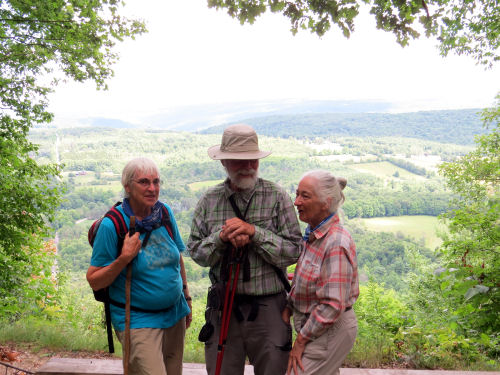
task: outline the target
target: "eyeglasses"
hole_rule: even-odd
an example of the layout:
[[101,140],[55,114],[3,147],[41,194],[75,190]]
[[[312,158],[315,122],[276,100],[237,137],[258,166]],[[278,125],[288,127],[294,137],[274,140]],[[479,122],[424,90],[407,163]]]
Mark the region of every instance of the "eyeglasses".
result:
[[158,178],[156,178],[152,181],[146,178],[144,178],[137,180],[132,180],[141,186],[145,188],[148,188],[151,184],[151,182],[154,186],[155,187],[159,187],[161,184],[161,180]]

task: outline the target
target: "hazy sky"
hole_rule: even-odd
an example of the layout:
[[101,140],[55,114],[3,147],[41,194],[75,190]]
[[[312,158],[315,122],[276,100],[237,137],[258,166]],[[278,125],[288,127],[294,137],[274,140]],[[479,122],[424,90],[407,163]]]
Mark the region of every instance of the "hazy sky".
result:
[[128,0],[126,8],[129,13],[145,20],[149,33],[119,45],[120,61],[114,68],[115,76],[109,83],[109,91],[96,92],[93,83],[61,85],[52,97],[51,108],[58,116],[101,116],[133,121],[144,115],[162,112],[177,106],[217,103],[286,99],[352,100],[376,100],[396,102],[398,111],[413,111],[431,109],[477,108],[491,106],[500,87],[500,69],[488,70],[476,65],[472,58],[464,56],[440,57],[433,40],[414,41],[404,49],[397,44],[394,35],[376,30],[371,16],[360,17],[356,22],[356,29],[350,39],[344,38],[336,26],[322,39],[303,30],[294,37],[289,30],[289,21],[280,15],[267,14],[252,25],[242,26],[223,11],[208,8],[205,0]]

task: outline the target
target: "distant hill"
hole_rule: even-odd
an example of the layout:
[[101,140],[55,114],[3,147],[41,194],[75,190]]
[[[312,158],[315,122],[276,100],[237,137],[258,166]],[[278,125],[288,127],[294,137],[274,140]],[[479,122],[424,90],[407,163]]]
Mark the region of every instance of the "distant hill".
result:
[[[282,115],[249,118],[239,121],[254,127],[260,135],[285,138],[291,137],[304,138],[332,136],[378,137],[395,136],[430,140],[444,143],[465,144],[473,144],[475,135],[485,133],[478,113],[481,109],[468,109],[464,110],[448,110],[393,114],[385,113],[332,113],[310,114]],[[221,133],[230,123],[206,129],[200,132],[205,134],[216,133]]]
[[396,136],[416,138],[465,145],[473,143],[474,135],[484,133],[478,113],[481,109],[441,110],[404,113],[389,113],[397,108],[390,102],[360,101],[322,101],[300,100],[277,100],[270,101],[210,104],[172,108],[161,113],[146,115],[139,119],[87,118],[56,119],[51,125],[60,128],[78,128],[82,127],[101,128],[127,128],[154,129],[208,133],[219,133],[230,124],[242,122],[252,125],[262,134],[281,138],[294,137],[347,136],[366,137]]
[[379,112],[387,112],[391,110],[391,103],[386,102],[350,101],[317,101],[295,100],[277,100],[275,101],[265,101],[211,104],[194,106],[179,107],[166,112],[145,117],[143,123],[149,127],[186,131],[195,131],[227,123],[233,123],[246,118],[254,118],[278,115],[293,115],[309,113],[356,113]]
[[168,109],[159,113],[149,114],[133,121],[127,119],[95,118],[56,118],[54,124],[58,127],[91,127],[150,128],[180,131],[196,131],[223,124],[236,122],[246,118],[255,118],[263,116],[304,114],[313,113],[349,113],[388,112],[394,109],[390,102],[364,101],[322,101],[300,100],[276,100],[274,101],[266,101],[222,103],[179,107]]

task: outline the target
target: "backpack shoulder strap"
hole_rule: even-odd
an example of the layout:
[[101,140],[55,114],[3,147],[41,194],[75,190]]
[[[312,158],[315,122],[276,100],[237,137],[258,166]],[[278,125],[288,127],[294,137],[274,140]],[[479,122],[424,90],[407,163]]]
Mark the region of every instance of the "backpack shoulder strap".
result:
[[109,218],[113,222],[118,239],[118,243],[117,247],[118,253],[120,255],[123,244],[124,239],[128,229],[123,216],[121,212],[116,208],[122,202],[118,202],[103,216]]
[[162,205],[162,224],[167,230],[167,231],[172,239],[174,239],[173,237],[172,224],[171,222],[169,213],[165,205],[163,203]]

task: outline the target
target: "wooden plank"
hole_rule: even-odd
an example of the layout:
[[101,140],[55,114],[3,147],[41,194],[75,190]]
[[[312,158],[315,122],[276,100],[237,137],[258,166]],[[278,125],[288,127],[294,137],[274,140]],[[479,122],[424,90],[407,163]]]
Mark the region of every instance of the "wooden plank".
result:
[[51,358],[49,361],[39,368],[35,374],[40,375],[55,375],[59,374],[72,375],[123,375],[123,366],[121,360],[94,359],[74,358]]

